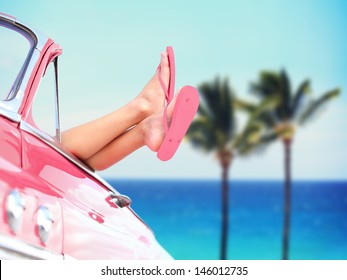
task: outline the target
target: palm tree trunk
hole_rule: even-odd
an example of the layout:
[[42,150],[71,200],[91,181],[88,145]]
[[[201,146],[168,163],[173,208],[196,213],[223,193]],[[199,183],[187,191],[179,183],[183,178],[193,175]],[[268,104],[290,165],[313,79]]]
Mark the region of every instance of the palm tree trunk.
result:
[[221,198],[222,206],[221,204],[222,219],[221,230],[220,259],[222,260],[226,260],[227,258],[228,239],[229,225],[229,169],[231,161],[231,156],[232,155],[228,154],[223,156],[223,159],[221,163],[222,167],[222,173],[221,194]]
[[282,259],[284,260],[288,260],[289,258],[289,241],[290,225],[291,203],[291,143],[292,143],[291,139],[286,139],[282,142],[284,143],[285,155],[285,164],[284,162],[285,170],[284,195],[284,223],[283,227],[282,248]]
[[229,203],[228,196],[229,196],[228,175],[228,169],[224,168],[223,167],[222,178],[222,189],[221,196],[222,194],[221,200],[222,198],[222,217],[221,234],[221,238],[220,259],[222,260],[226,260],[227,258],[228,235],[228,223],[229,217],[228,213]]

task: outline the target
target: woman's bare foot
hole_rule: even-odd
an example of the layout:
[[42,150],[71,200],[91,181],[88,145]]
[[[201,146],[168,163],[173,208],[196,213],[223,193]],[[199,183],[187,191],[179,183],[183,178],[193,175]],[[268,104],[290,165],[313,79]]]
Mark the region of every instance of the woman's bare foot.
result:
[[[142,121],[139,125],[141,127],[143,139],[143,144],[147,146],[151,150],[155,152],[159,150],[160,146],[163,141],[165,137],[164,121],[165,121],[164,117],[164,113],[165,109],[163,108],[158,112],[151,115]],[[171,119],[177,96],[176,94],[168,106],[166,112],[166,116],[167,126],[170,126]]]
[[158,112],[162,110],[165,104],[165,93],[160,83],[158,75],[160,74],[162,80],[164,84],[168,87],[170,76],[170,71],[168,57],[167,52],[161,53],[160,69],[160,73],[156,72],[149,82],[146,85],[141,92],[133,101],[136,106],[140,108],[139,110],[145,112],[146,116],[147,117]]

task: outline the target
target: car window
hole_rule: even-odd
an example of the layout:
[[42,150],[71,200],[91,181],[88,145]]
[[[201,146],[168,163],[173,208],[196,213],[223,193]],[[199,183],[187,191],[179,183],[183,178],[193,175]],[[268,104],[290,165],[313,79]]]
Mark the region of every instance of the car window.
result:
[[48,66],[42,79],[39,87],[37,93],[36,93],[32,111],[33,113],[33,118],[35,123],[38,128],[53,137],[56,136],[56,100],[55,96],[56,92],[55,83],[55,73],[54,64],[52,61]]
[[11,91],[13,85],[16,80],[17,76],[20,72],[23,65],[30,50],[30,45],[28,40],[21,34],[15,31],[0,25],[0,100],[7,100]]

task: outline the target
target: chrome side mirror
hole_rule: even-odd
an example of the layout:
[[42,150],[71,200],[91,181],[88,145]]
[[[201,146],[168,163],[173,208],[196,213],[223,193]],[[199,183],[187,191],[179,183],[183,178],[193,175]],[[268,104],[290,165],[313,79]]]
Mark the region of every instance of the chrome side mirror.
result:
[[110,196],[110,202],[114,203],[114,204],[120,208],[127,207],[131,205],[132,201],[128,196],[123,195],[119,194],[111,193]]

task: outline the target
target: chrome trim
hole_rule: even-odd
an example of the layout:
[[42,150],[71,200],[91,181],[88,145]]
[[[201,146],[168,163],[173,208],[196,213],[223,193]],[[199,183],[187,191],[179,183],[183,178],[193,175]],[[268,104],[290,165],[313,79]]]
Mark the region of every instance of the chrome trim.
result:
[[14,112],[2,107],[2,103],[0,100],[0,116],[2,116],[14,122],[19,123],[21,119],[21,116],[19,114],[15,113]]
[[17,92],[13,94],[14,96],[11,100],[0,101],[0,105],[8,110],[19,113],[19,109],[22,103],[24,96],[25,90],[28,84],[31,74],[33,71],[35,66],[39,59],[40,53],[39,51],[35,49],[32,54],[24,75],[22,78],[20,86]]
[[61,140],[61,134],[60,117],[59,98],[58,76],[58,58],[57,56],[54,60],[54,64],[55,80],[55,113],[56,129],[56,133],[55,137],[60,144]]
[[0,18],[2,18],[7,19],[7,20],[12,22],[16,22],[17,18],[16,20],[16,17],[11,16],[11,15],[0,12]]
[[35,28],[34,28],[17,18],[6,14],[0,13],[0,20],[3,20],[13,25],[14,26],[19,28],[29,34],[32,33],[32,35],[34,35],[37,42],[35,48],[37,48],[41,52],[43,48],[49,38],[49,37],[40,31]]
[[66,150],[52,137],[40,130],[32,126],[26,122],[22,120],[20,122],[20,129],[21,129],[33,135],[42,141],[55,150],[71,162],[80,168],[103,185],[110,191],[116,194],[120,194],[114,188],[97,174],[96,174],[94,170],[93,170],[85,164],[79,159],[75,156]]
[[35,35],[37,42],[35,48],[39,51],[41,52],[49,38],[48,36],[43,33],[39,30],[30,26],[23,22],[17,19],[16,22],[16,26],[17,26],[22,29],[28,29],[31,33]]
[[7,108],[6,109],[18,112],[21,105],[24,97],[24,93],[28,85],[28,81],[39,58],[40,53],[45,45],[49,39],[48,37],[39,31],[26,25],[18,20],[10,16],[0,14],[0,23],[3,22],[4,27],[12,29],[16,32],[20,33],[28,39],[31,45],[30,49],[21,69],[15,81],[8,98],[6,101],[1,101],[3,107]]
[[38,247],[29,244],[23,241],[4,235],[0,235],[0,259],[48,259],[63,260],[63,256],[61,254],[54,252]]
[[39,235],[40,240],[45,244],[47,244],[49,237],[52,225],[54,223],[53,216],[49,209],[45,206],[40,206],[38,210],[37,209],[37,214],[36,223]]
[[10,229],[12,233],[16,234],[18,231],[22,226],[23,215],[25,208],[25,202],[24,200],[17,189],[14,189],[7,195],[6,200],[6,211],[7,221]]

